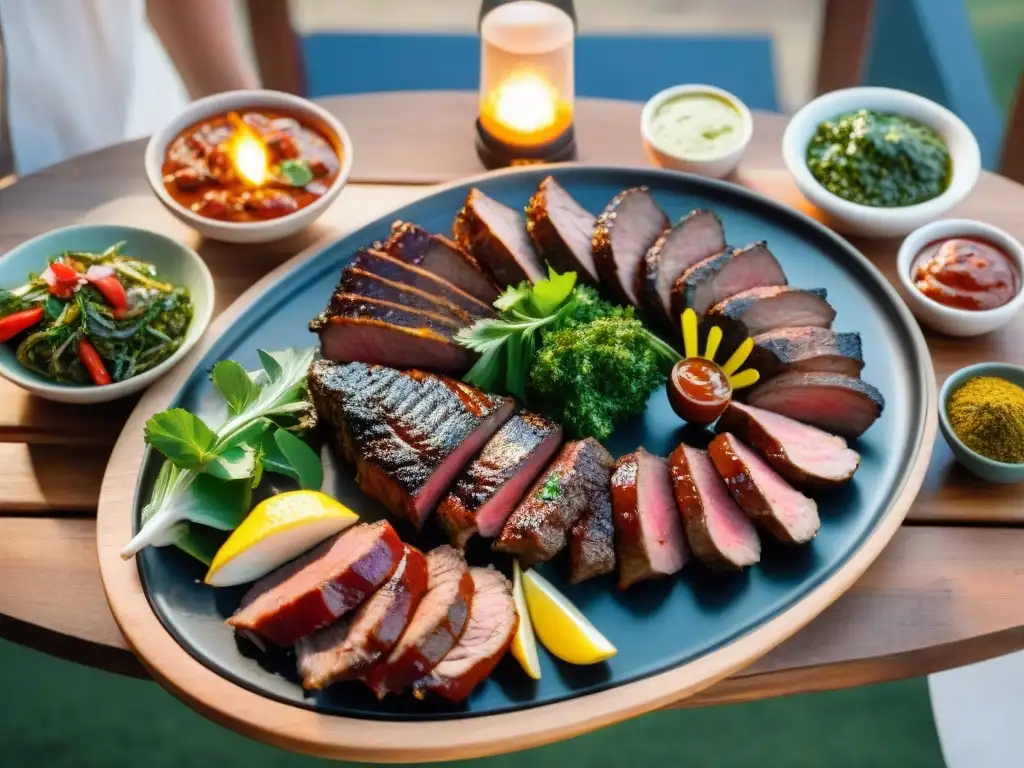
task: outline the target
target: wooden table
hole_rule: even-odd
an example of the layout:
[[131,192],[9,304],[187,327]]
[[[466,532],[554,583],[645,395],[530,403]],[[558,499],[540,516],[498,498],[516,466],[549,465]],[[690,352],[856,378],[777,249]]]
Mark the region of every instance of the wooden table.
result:
[[[1024,510],[1019,489],[981,483],[955,465],[940,437],[922,491],[906,523],[886,551],[855,587],[809,626],[748,669],[682,704],[688,706],[837,688],[925,674],[1024,648]],[[136,141],[80,157],[22,180],[0,192],[0,253],[45,230],[78,222],[120,223],[154,228],[196,246],[216,275],[218,312],[263,274],[319,239],[334,237],[431,190],[429,185],[482,171],[473,149],[474,93],[404,93],[328,99],[324,104],[345,122],[355,142],[356,160],[350,183],[328,215],[307,233],[277,244],[247,248],[203,241],[165,212],[148,189],[142,169],[143,142]],[[125,674],[145,676],[109,613],[99,579],[95,546],[95,508],[107,456],[134,400],[86,409],[46,403],[0,380],[0,636],[76,661]],[[645,165],[638,132],[639,104],[581,99],[576,117],[581,161],[622,165]],[[807,211],[782,165],[780,146],[785,118],[757,114],[754,139],[736,181]],[[940,382],[958,367],[988,359],[1024,363],[1024,317],[1018,317],[1009,329],[979,339],[957,340],[928,336]],[[988,173],[955,215],[984,219],[1024,239],[1024,187]],[[897,241],[857,243],[879,268],[892,279]]]

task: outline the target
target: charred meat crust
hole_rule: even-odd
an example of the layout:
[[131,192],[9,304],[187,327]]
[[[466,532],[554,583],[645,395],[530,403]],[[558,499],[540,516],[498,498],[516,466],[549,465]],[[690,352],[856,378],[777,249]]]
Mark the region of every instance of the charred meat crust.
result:
[[680,316],[686,308],[693,308],[700,319],[712,307],[730,296],[757,287],[787,285],[785,273],[763,240],[745,248],[733,251],[728,249],[693,265],[680,275],[673,286],[671,299],[673,316]]
[[440,315],[460,325],[469,325],[475,320],[468,312],[447,299],[404,283],[391,280],[355,267],[348,267],[343,271],[341,286],[343,292],[350,294],[397,303],[410,308]]
[[533,250],[523,218],[519,212],[489,197],[476,188],[472,188],[456,217],[453,226],[456,242],[473,256],[495,282],[503,286],[516,284],[524,280],[536,282],[547,276]]
[[[592,247],[595,263],[602,287],[613,301],[637,306],[640,300],[642,284],[642,267],[644,256],[657,239],[670,226],[670,221],[654,200],[649,188],[642,186],[624,190],[614,197],[597,219],[592,241]],[[617,244],[617,231],[623,229],[622,217],[627,214],[644,218],[633,234],[637,241],[625,245]],[[637,200],[637,213],[631,210],[631,200]]]
[[828,302],[826,289],[803,289],[790,286],[768,286],[750,289],[725,299],[708,310],[701,328],[701,338],[705,338],[711,326],[718,326],[722,331],[723,337],[719,348],[724,359],[729,355],[747,338],[781,328],[813,326],[830,329],[837,313]]
[[549,175],[540,184],[526,206],[526,225],[527,231],[540,257],[560,273],[576,272],[578,282],[597,286],[599,280],[591,247],[591,239],[597,219],[582,207]]
[[594,577],[609,574],[615,570],[616,558],[614,543],[614,529],[610,490],[606,488],[599,493],[595,493],[588,511],[578,519],[571,529],[569,553],[570,563],[570,584],[577,584]]
[[761,334],[753,338],[755,346],[747,364],[760,372],[762,382],[789,371],[836,373],[857,377],[864,367],[860,334],[855,332],[837,332],[827,329],[812,327],[785,328]]
[[759,408],[781,414],[831,433],[848,438],[860,437],[881,415],[885,405],[883,396],[876,388],[861,379],[837,374],[789,372],[758,385],[746,395],[745,402]]

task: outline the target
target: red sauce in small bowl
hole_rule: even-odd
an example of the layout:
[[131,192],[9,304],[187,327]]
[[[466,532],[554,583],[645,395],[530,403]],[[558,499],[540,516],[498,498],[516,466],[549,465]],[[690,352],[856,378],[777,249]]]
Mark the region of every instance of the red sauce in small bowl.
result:
[[916,288],[925,296],[945,306],[958,309],[980,311],[994,309],[1010,302],[1020,289],[1021,278],[1011,257],[1003,250],[989,241],[968,237],[956,237],[931,243],[919,252],[911,265],[911,278]]
[[676,413],[687,422],[700,425],[712,424],[725,409],[732,397],[732,387],[727,376],[717,364],[709,360],[701,358],[686,358],[675,364],[669,378],[667,390],[670,402]]

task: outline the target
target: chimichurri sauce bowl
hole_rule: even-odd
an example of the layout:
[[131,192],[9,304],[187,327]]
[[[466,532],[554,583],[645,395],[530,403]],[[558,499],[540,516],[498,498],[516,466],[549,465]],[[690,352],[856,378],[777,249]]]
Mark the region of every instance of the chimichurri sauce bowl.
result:
[[944,107],[918,95],[894,89],[865,87],[832,91],[807,104],[791,118],[783,138],[783,157],[800,192],[813,204],[826,224],[840,233],[870,237],[900,237],[946,213],[972,191],[982,168],[977,140],[964,122]]

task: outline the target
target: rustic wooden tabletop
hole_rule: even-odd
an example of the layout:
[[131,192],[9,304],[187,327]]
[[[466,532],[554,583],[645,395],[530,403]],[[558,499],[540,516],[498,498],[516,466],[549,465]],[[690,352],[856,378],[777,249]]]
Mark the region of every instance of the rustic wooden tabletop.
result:
[[[958,467],[940,436],[922,490],[905,525],[864,577],[818,619],[750,668],[681,704],[693,706],[836,688],[924,674],[1024,648],[1024,569],[1019,564],[1024,545],[1024,508],[1018,488],[981,483]],[[322,238],[333,238],[430,191],[430,185],[482,171],[473,149],[474,93],[384,93],[324,100],[324,104],[345,122],[357,149],[353,175],[340,198],[320,223],[301,235],[269,246],[243,247],[205,241],[165,212],[148,188],[142,168],[143,142],[131,142],[87,155],[23,179],[0,192],[0,253],[48,229],[81,222],[114,223],[149,227],[195,246],[208,262],[216,280],[218,313],[265,273]],[[75,661],[126,674],[145,676],[108,611],[98,572],[94,520],[101,479],[111,447],[134,404],[134,399],[101,406],[77,407],[44,402],[0,380],[0,636]],[[616,165],[646,165],[639,137],[640,104],[584,99],[576,105],[580,161]],[[780,154],[784,117],[758,114],[753,142],[735,181],[814,215],[788,178]],[[1024,364],[1024,315],[1002,331],[977,339],[959,340],[927,335],[939,383],[959,367],[989,359]],[[1024,186],[984,173],[976,189],[953,215],[986,220],[1024,240]],[[855,243],[892,280],[898,241]]]

